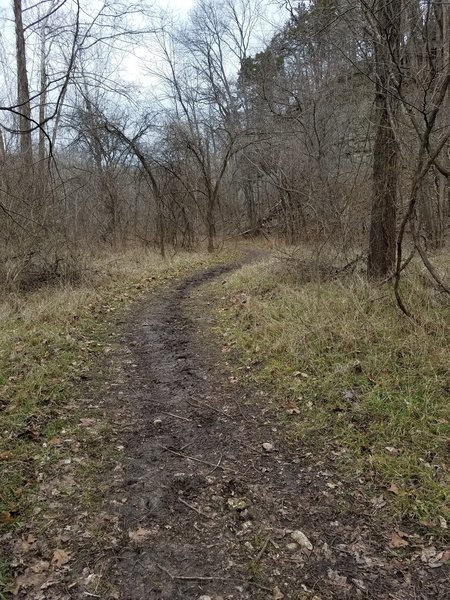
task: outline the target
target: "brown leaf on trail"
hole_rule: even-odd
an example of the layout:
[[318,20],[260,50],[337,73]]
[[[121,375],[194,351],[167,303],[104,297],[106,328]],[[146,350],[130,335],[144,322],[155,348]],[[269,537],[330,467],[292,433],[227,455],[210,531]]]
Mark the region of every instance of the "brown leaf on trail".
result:
[[62,549],[56,549],[54,552],[51,562],[58,568],[66,564],[70,561],[71,558],[69,553]]
[[29,568],[23,574],[18,577],[14,583],[13,587],[10,588],[9,591],[13,596],[17,596],[22,589],[26,589],[31,588],[39,589],[45,582],[47,578],[47,574],[41,573],[35,574]]
[[141,527],[140,526],[137,530],[131,531],[131,529],[128,533],[130,540],[131,540],[138,543],[143,541],[147,538],[155,533],[155,531],[146,529]]
[[16,543],[15,541],[14,547],[17,552],[22,553],[26,553],[32,548],[36,541],[36,538],[31,534],[30,534],[25,538],[18,539]]
[[273,590],[273,600],[281,600],[284,598],[284,594],[283,594],[278,586],[275,586]]
[[292,403],[293,404],[289,404],[286,408],[286,413],[291,415],[296,414],[300,414],[300,410],[299,410],[298,406]]
[[40,574],[45,572],[48,571],[49,567],[50,566],[48,561],[40,560],[38,560],[33,563],[29,568],[29,570],[36,574]]
[[13,458],[13,453],[8,451],[5,451],[0,453],[0,461],[5,461],[10,459]]
[[432,568],[438,568],[450,561],[450,550],[446,550],[446,551],[439,552],[429,560],[428,565]]
[[55,447],[53,446],[57,446],[60,442],[60,439],[57,437],[52,437],[49,441],[49,445]]
[[401,495],[402,492],[401,491],[399,487],[395,484],[391,484],[391,486],[387,490],[396,495]]
[[328,578],[334,582],[334,583],[340,587],[347,588],[349,587],[347,577],[341,575],[336,571],[330,568],[329,568],[327,572]]
[[402,538],[397,532],[393,532],[391,535],[389,545],[392,548],[396,548],[394,549],[405,547],[409,545],[409,542]]
[[432,547],[423,548],[421,554],[421,560],[423,563],[427,563],[429,567],[434,568],[438,568],[450,561],[450,549],[442,551],[438,551],[434,546],[430,546]]
[[2,511],[4,512],[0,512],[0,523],[11,524],[15,522],[15,520],[11,513],[7,511]]
[[305,379],[309,377],[309,375],[307,373],[299,371],[294,371],[292,375],[294,377],[300,377]]
[[386,502],[383,495],[378,496],[380,497],[375,497],[371,499],[371,503],[374,507],[375,509],[379,509],[383,508],[386,504]]

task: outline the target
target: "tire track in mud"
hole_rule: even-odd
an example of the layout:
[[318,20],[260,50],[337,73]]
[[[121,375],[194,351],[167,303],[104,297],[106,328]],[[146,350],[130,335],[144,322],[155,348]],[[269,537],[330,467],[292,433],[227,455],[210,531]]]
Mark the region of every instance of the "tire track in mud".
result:
[[[192,293],[203,284],[239,268],[238,262],[209,269],[183,280],[148,303],[141,303],[133,312],[121,341],[129,358],[123,363],[120,390],[123,406],[124,460],[109,501],[110,510],[118,517],[122,537],[107,575],[124,600],[197,599],[203,596],[219,599],[346,599],[365,598],[398,600],[444,598],[438,575],[386,553],[386,542],[375,528],[362,496],[343,512],[342,503],[348,502],[346,485],[330,490],[330,465],[312,463],[306,451],[288,445],[254,396],[257,391],[232,385],[219,349],[209,333],[207,305],[189,300]],[[312,550],[295,545],[290,533],[296,529],[306,533],[312,544]],[[271,451],[265,453],[262,443],[273,444]]]

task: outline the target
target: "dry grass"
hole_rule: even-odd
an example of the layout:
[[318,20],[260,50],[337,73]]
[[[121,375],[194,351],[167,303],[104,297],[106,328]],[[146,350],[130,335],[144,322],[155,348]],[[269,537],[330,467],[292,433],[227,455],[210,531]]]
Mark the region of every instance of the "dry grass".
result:
[[[91,259],[82,284],[78,286],[47,287],[26,295],[10,294],[4,297],[0,307],[0,533],[20,529],[27,520],[32,519],[32,502],[41,479],[53,463],[66,459],[64,450],[51,443],[62,434],[76,440],[81,434],[78,424],[83,410],[82,402],[78,408],[77,398],[84,392],[80,382],[84,375],[90,373],[97,360],[111,342],[117,320],[134,300],[172,279],[217,262],[228,260],[235,254],[231,251],[213,256],[204,253],[180,254],[170,260],[162,261],[158,255],[135,250],[117,256],[105,255]],[[0,598],[8,578],[8,560],[0,554]],[[100,473],[94,458],[78,476],[88,479],[91,473]]]
[[[298,406],[299,414],[290,415],[280,409],[280,418],[288,421],[294,435],[313,447],[315,452],[334,451],[341,455],[342,464],[357,476],[367,478],[386,488],[394,484],[396,493],[386,494],[397,516],[408,517],[439,527],[443,518],[449,519],[448,437],[450,380],[449,359],[450,307],[447,296],[434,287],[418,264],[414,265],[402,285],[406,302],[422,320],[422,325],[413,324],[396,307],[390,287],[372,287],[357,273],[341,278],[324,279],[319,273],[305,277],[304,262],[297,263],[273,260],[265,263],[246,267],[229,278],[219,314],[227,344],[236,348],[251,377],[267,385],[278,406],[282,409],[289,403]],[[450,271],[450,260],[442,258],[439,265],[443,273]],[[223,285],[219,291],[223,298]]]

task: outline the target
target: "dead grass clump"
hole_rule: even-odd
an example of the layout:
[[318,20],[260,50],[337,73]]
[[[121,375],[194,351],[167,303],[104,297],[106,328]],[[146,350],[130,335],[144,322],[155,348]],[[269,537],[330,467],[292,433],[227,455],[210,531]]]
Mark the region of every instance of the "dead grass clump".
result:
[[[402,294],[414,313],[421,315],[421,324],[414,323],[401,315],[389,286],[371,286],[358,274],[324,280],[297,278],[277,260],[246,267],[229,278],[220,314],[227,339],[241,350],[246,365],[253,365],[250,371],[257,380],[269,386],[280,407],[295,402],[301,414],[288,416],[282,411],[282,418],[288,419],[294,434],[321,451],[325,448],[338,450],[352,473],[375,478],[384,487],[396,485],[400,493],[391,497],[392,505],[399,514],[440,525],[439,517],[448,518],[449,480],[447,465],[448,394],[450,383],[450,307],[447,297],[425,279],[421,265],[416,262],[402,282]],[[246,293],[246,303],[231,302],[241,293]],[[441,269],[445,271],[448,259],[442,258]]]
[[48,252],[44,251],[29,251],[11,256],[7,255],[2,257],[0,272],[0,279],[3,283],[3,290],[7,292],[27,293],[46,286],[57,285],[77,285],[82,281],[86,263],[86,255],[81,252],[71,251],[62,249],[62,250]]

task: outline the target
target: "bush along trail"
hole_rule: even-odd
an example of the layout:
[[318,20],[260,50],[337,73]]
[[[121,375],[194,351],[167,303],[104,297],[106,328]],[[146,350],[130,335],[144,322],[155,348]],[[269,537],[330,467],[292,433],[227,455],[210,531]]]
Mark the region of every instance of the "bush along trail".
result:
[[[255,381],[245,383],[228,364],[212,331],[215,325],[207,283],[214,280],[221,287],[240,265],[233,263],[211,267],[179,281],[154,296],[138,301],[122,323],[109,352],[99,359],[97,373],[76,428],[60,432],[48,441],[48,461],[53,464],[54,479],[41,481],[35,509],[30,511],[30,523],[23,522],[1,539],[14,557],[4,575],[10,579],[2,595],[35,600],[85,598],[136,600],[151,599],[294,599],[314,600],[366,598],[379,600],[444,599],[448,595],[446,563],[450,556],[441,539],[425,539],[412,528],[393,528],[381,520],[361,481],[335,471],[333,460],[322,453],[315,456],[308,447],[289,436],[267,394]],[[63,446],[68,452],[52,455]]]

